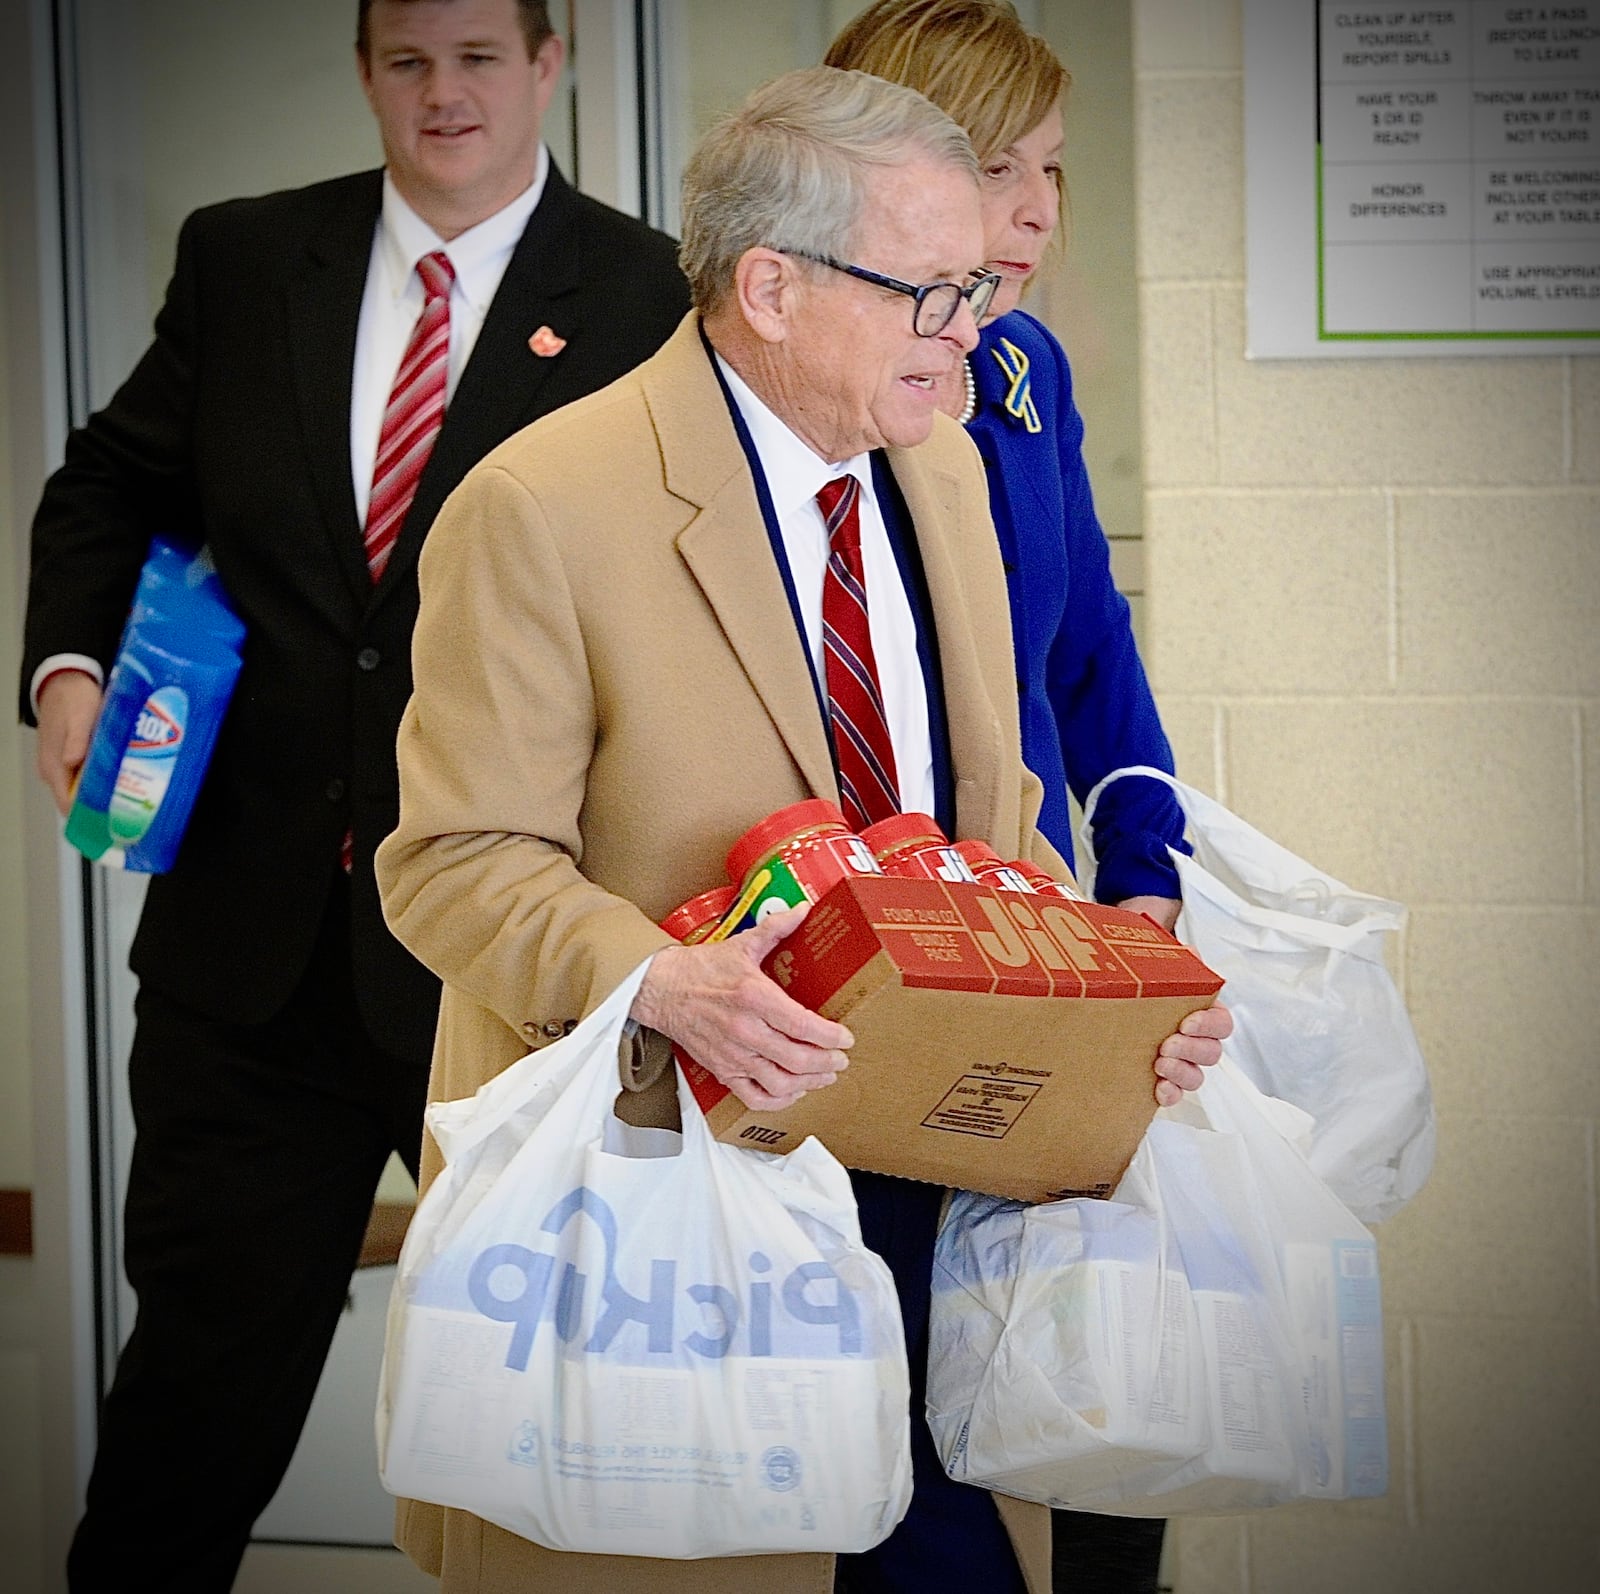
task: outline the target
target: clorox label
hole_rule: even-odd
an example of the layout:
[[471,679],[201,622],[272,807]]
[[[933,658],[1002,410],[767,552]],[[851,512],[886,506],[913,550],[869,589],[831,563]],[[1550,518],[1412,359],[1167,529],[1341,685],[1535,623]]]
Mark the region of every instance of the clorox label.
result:
[[180,686],[166,685],[150,694],[140,712],[120,766],[108,810],[109,830],[116,841],[126,845],[136,842],[149,830],[169,789],[189,716],[189,696]]
[[[128,754],[149,755],[175,751],[184,736],[183,716],[187,713],[187,698],[179,687],[163,689],[150,697],[140,714],[127,748]],[[160,701],[166,696],[169,702]]]

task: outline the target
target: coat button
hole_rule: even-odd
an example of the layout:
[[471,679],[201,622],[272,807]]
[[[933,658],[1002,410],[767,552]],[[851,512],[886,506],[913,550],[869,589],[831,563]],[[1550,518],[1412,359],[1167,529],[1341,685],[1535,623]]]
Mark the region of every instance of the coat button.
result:
[[374,647],[363,647],[357,655],[356,661],[358,668],[365,672],[370,672],[376,669],[381,661],[381,653]]
[[333,778],[327,784],[325,791],[325,796],[330,803],[338,803],[343,799],[346,788],[345,782],[339,778]]
[[562,1023],[555,1021],[548,1021],[542,1027],[543,1036],[553,1040],[561,1038],[564,1032]]

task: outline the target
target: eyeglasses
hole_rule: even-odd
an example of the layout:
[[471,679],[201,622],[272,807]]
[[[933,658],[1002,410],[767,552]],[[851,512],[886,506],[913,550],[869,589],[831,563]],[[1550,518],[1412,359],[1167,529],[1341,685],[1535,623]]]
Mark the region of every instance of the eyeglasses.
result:
[[975,322],[981,323],[1001,282],[999,274],[991,272],[974,272],[966,286],[946,281],[917,285],[855,265],[842,262],[830,256],[797,249],[779,249],[778,252],[817,263],[875,285],[911,297],[914,301],[913,327],[916,335],[926,338],[936,336],[946,328],[954,318],[963,299],[968,301]]

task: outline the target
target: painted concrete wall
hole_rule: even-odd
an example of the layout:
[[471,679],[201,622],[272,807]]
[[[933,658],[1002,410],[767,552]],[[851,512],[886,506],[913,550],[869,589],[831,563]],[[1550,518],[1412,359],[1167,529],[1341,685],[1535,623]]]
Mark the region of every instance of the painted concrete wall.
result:
[[1600,1467],[1600,1317],[1596,1260],[1600,879],[1600,359],[1563,357],[1259,362],[1245,361],[1241,40],[1238,0],[1134,0],[1149,663],[1184,773],[1286,844],[1357,886],[1406,901],[1413,913],[1397,960],[1437,1091],[1441,1132],[1436,1174],[1413,1206],[1379,1229],[1387,1321],[1393,1491],[1382,1501],[1180,1524],[1176,1554],[1178,1594],[1415,1594],[1593,1587],[1600,1562],[1593,1503]]

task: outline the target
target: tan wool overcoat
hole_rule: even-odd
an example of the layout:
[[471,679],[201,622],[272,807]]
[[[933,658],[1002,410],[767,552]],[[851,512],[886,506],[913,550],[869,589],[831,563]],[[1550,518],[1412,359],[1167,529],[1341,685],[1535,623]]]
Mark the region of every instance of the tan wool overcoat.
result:
[[[395,935],[445,982],[429,1094],[459,1099],[593,1009],[640,961],[671,942],[655,923],[683,900],[722,881],[728,846],[758,818],[809,796],[838,797],[828,744],[804,652],[763,523],[751,474],[693,314],[658,354],[625,378],[518,433],[472,470],[440,512],[420,559],[421,610],[414,637],[415,692],[399,731],[400,821],[376,859],[386,915]],[[960,836],[985,839],[1005,857],[1032,856],[1058,876],[1065,867],[1034,826],[1041,788],[1021,763],[1007,598],[981,463],[963,431],[941,415],[927,444],[887,454],[915,527],[926,575],[946,696]],[[523,1594],[537,1589],[826,1594],[833,1558],[816,1554],[685,1562],[554,1554],[463,1512],[403,1501],[398,1540],[452,1594]],[[1001,1502],[1032,1594],[1048,1589],[1048,1514],[1040,1507]],[[440,1167],[432,1142],[424,1147],[424,1184]]]

